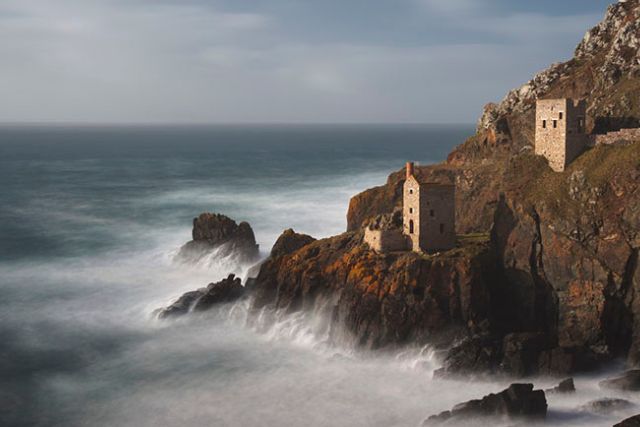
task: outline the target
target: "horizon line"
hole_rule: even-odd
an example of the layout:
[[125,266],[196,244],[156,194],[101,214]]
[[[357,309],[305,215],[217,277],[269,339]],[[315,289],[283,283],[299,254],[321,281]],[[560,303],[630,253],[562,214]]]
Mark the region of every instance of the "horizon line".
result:
[[371,126],[375,125],[386,126],[457,126],[455,125],[476,126],[475,122],[367,122],[332,122],[328,121],[316,122],[298,122],[294,121],[290,122],[210,122],[172,122],[146,121],[132,122],[124,121],[120,122],[116,121],[95,121],[0,121],[0,127],[20,126],[47,127],[118,127],[116,126],[124,127],[128,126],[135,127],[152,127],[181,126],[185,127],[192,126]]

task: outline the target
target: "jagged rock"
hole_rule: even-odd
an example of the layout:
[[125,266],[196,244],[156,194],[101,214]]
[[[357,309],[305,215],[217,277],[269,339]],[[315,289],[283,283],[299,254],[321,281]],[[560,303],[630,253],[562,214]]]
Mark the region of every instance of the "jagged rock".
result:
[[439,339],[449,341],[451,335],[471,324],[482,324],[488,310],[489,284],[484,280],[491,275],[486,269],[494,267],[484,242],[474,242],[440,256],[424,256],[411,252],[381,255],[369,250],[362,243],[362,232],[356,232],[315,241],[292,253],[266,260],[262,266],[254,287],[252,308],[255,312],[267,306],[287,312],[306,310],[324,314],[331,321],[330,340],[335,343],[373,348],[402,344],[410,341],[433,342]]
[[547,393],[572,393],[576,391],[573,378],[569,378],[562,381],[556,386],[550,389],[544,391]]
[[623,399],[615,398],[604,398],[591,401],[581,407],[583,411],[595,413],[600,414],[609,414],[614,413],[620,411],[627,410],[635,405],[631,402],[627,400]]
[[456,405],[453,409],[428,418],[423,422],[423,426],[439,425],[448,422],[462,422],[479,417],[497,416],[502,417],[506,416],[511,418],[544,419],[547,413],[547,404],[544,390],[533,390],[533,384],[513,384],[498,394],[490,394],[478,400],[473,400]]
[[625,419],[619,423],[615,424],[614,427],[640,427],[640,414]]
[[179,316],[189,313],[191,311],[205,311],[218,304],[232,302],[242,297],[245,293],[245,289],[241,283],[241,279],[230,273],[228,277],[218,282],[209,284],[206,288],[202,288],[198,290],[185,293],[174,303],[168,307],[157,311],[157,317],[161,319]]
[[468,337],[458,344],[454,346],[448,351],[443,363],[443,366],[434,372],[434,378],[444,378],[461,376],[466,376],[474,374],[494,373],[500,360],[500,341],[496,338],[488,335],[480,336]]
[[196,262],[215,249],[220,250],[219,256],[236,255],[241,262],[248,262],[255,261],[259,255],[259,249],[251,226],[246,222],[237,223],[226,215],[207,213],[203,213],[193,220],[192,240],[183,246],[177,255],[177,259],[189,262]]
[[203,292],[199,290],[191,291],[184,294],[175,302],[169,306],[163,309],[159,309],[156,313],[157,317],[162,319],[172,317],[180,316],[188,313],[191,309],[194,304],[203,294]]
[[614,378],[604,380],[599,383],[600,388],[607,389],[621,390],[630,391],[640,391],[640,370],[628,370],[621,376]]
[[209,284],[200,298],[196,302],[193,308],[194,311],[204,311],[209,309],[213,306],[217,304],[235,301],[243,296],[245,290],[241,283],[241,279],[235,277],[232,273],[226,278],[219,282]]
[[292,229],[287,229],[279,236],[271,250],[270,256],[274,258],[292,253],[309,244],[317,240],[309,235],[297,233]]

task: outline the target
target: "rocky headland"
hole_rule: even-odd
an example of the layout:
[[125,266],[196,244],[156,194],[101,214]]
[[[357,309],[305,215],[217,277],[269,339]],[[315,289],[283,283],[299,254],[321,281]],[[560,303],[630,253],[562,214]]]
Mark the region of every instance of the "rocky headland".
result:
[[[371,349],[386,348],[409,343],[430,343],[447,349],[438,376],[505,373],[510,375],[561,374],[591,369],[614,358],[625,358],[631,367],[640,362],[640,142],[632,138],[622,144],[602,144],[588,149],[561,173],[553,172],[544,158],[533,155],[535,102],[539,98],[567,97],[587,99],[587,130],[594,135],[640,125],[640,0],[631,0],[610,6],[603,22],[588,32],[570,61],[552,66],[506,96],[500,103],[486,105],[475,134],[453,151],[443,163],[418,168],[421,175],[456,183],[458,245],[453,250],[429,255],[410,252],[377,253],[363,243],[363,226],[378,221],[392,222],[402,204],[403,169],[391,174],[385,184],[354,196],[349,204],[346,233],[321,240],[286,230],[249,283],[253,312],[268,308],[288,313],[309,309],[329,318],[329,335],[332,342]],[[182,251],[221,244],[236,236],[234,247],[250,258],[257,253],[252,231],[246,222],[239,225],[225,217],[207,214],[194,220],[193,240]]]

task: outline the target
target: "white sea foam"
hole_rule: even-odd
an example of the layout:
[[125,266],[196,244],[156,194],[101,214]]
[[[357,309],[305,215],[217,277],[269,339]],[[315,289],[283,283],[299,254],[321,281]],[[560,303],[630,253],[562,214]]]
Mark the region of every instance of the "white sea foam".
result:
[[[251,315],[247,299],[173,321],[158,321],[150,313],[171,303],[182,294],[235,273],[243,278],[249,267],[232,258],[211,257],[195,266],[172,262],[176,251],[190,237],[190,219],[202,210],[218,211],[253,224],[264,257],[281,231],[289,226],[318,238],[343,231],[348,198],[359,190],[383,183],[388,171],[382,169],[361,174],[338,174],[335,178],[309,177],[259,186],[245,185],[217,187],[214,179],[208,185],[187,183],[166,190],[134,192],[120,198],[110,212],[84,204],[83,198],[54,191],[5,209],[8,214],[26,218],[43,218],[42,233],[55,233],[67,246],[79,246],[74,257],[36,258],[0,264],[0,283],[3,298],[0,302],[0,400],[22,409],[22,424],[97,426],[250,426],[417,426],[426,416],[451,408],[457,403],[503,389],[510,380],[478,382],[432,380],[432,373],[440,364],[432,348],[410,346],[392,353],[363,352],[329,342],[328,305],[309,312],[285,313],[266,309]],[[609,426],[640,408],[609,415],[593,414],[578,408],[591,400],[606,396],[638,401],[637,396],[601,391],[596,382],[608,373],[576,378],[576,395],[549,395],[549,425]],[[71,172],[96,173],[96,162],[82,162],[79,166],[55,165]],[[116,242],[108,250],[94,251],[84,242],[97,243],[108,236]],[[533,379],[539,388],[554,385],[558,379]],[[127,207],[127,215],[117,215],[121,205]],[[505,425],[509,422],[491,420],[488,425]]]

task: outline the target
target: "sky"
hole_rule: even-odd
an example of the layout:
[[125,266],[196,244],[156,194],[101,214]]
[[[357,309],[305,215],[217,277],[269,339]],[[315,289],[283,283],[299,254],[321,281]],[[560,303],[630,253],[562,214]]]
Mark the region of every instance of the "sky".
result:
[[585,32],[602,19],[610,0],[181,0],[1,0],[0,5],[0,122],[175,123],[468,123],[476,122],[485,103],[500,100],[508,90],[519,86],[552,63],[569,59]]

